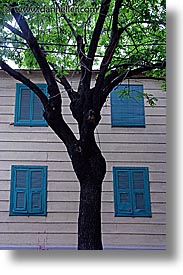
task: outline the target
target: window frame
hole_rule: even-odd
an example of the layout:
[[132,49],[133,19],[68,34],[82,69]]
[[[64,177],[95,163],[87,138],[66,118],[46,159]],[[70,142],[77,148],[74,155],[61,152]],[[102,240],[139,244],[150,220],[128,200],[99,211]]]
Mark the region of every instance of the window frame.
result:
[[[111,127],[133,127],[144,128],[146,127],[145,118],[145,110],[144,97],[142,97],[139,99],[138,99],[142,105],[143,103],[141,113],[142,111],[142,118],[139,117],[137,121],[135,121],[135,117],[130,118],[126,116],[127,120],[127,122],[121,121],[120,122],[118,116],[120,113],[120,115],[125,117],[125,112],[121,111],[120,112],[118,115],[116,112],[116,111],[118,108],[120,103],[116,104],[116,99],[114,93],[121,91],[119,90],[123,90],[126,88],[131,89],[133,92],[133,88],[135,89],[136,86],[137,92],[139,92],[144,93],[144,89],[143,85],[137,84],[129,84],[131,85],[126,84],[122,84],[114,88],[110,94],[110,98],[111,114]],[[128,101],[128,104],[130,104],[130,101]],[[119,101],[121,100],[119,96]],[[125,100],[126,100],[126,98],[124,98]],[[127,99],[127,100],[131,100],[129,99]],[[131,103],[132,105],[132,100]],[[126,104],[125,107],[126,109]]]
[[[37,120],[33,119],[33,111],[34,105],[33,107],[33,102],[35,95],[35,93],[28,87],[24,84],[20,83],[16,83],[16,93],[15,106],[14,125],[15,126],[48,126],[48,124],[44,118],[43,116],[41,120]],[[29,106],[30,110],[30,115],[29,120],[22,120],[20,119],[21,103],[21,98],[22,90],[25,89],[29,90],[31,94],[30,99],[30,103],[31,105]],[[46,94],[44,95],[48,95],[47,88],[47,84],[43,84],[35,84]]]
[[[114,212],[116,217],[152,217],[151,208],[150,186],[149,181],[149,171],[148,167],[115,167],[117,166],[113,167],[113,178],[114,198]],[[118,172],[120,172],[121,171],[127,171],[129,176],[129,192],[130,202],[131,211],[126,211],[126,209],[121,210],[120,207],[119,200],[119,196],[120,192],[118,186]],[[137,191],[137,189],[133,188],[133,183],[132,172],[136,172],[135,171],[139,172],[143,172],[144,176],[144,188],[140,190],[142,191]],[[138,193],[143,193],[144,197],[145,209],[140,211],[135,209],[135,194]],[[124,189],[121,193],[125,193]]]
[[[11,177],[10,198],[10,208],[9,215],[12,216],[47,216],[47,171],[48,167],[46,166],[37,166],[17,165],[12,165],[11,170]],[[39,191],[38,190],[31,191],[31,187],[30,176],[32,171],[41,171],[42,173],[42,178],[41,187]],[[33,192],[38,192],[42,195],[40,195],[41,201],[41,210],[39,211],[33,210],[31,207],[31,201],[32,197],[31,196]],[[17,171],[26,171],[26,178],[25,187],[16,187],[16,175]],[[16,207],[17,193],[21,193],[23,192],[25,193],[24,200],[24,206],[25,207],[21,208]]]

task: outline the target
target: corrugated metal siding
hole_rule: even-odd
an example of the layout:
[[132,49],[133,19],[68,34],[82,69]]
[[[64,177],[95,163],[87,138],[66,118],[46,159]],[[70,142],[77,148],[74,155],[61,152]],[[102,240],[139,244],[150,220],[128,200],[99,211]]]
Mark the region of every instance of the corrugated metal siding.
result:
[[[16,81],[1,71],[0,76],[0,245],[38,245],[75,246],[77,242],[77,222],[79,202],[79,186],[63,144],[59,140],[49,127],[17,127],[13,126],[14,118],[15,90]],[[130,84],[143,84],[145,93],[151,93],[159,98],[157,107],[151,108],[146,104],[145,109],[146,119],[146,128],[111,128],[110,99],[105,105],[102,112],[102,120],[96,131],[96,138],[107,161],[107,172],[103,186],[102,203],[102,223],[103,241],[105,246],[146,247],[150,248],[165,246],[166,242],[166,160],[166,103],[165,94],[161,90],[160,84],[156,81],[133,80]],[[35,165],[48,166],[48,176],[47,217],[9,217],[10,177],[11,165]],[[149,167],[149,171],[151,198],[152,218],[114,217],[112,166],[137,166]],[[70,115],[68,107],[69,101],[62,87],[63,95],[63,111],[66,120],[77,134],[77,126],[74,119]],[[43,83],[40,72],[34,72],[28,75],[36,83]],[[73,87],[77,87],[77,75],[71,78]]]

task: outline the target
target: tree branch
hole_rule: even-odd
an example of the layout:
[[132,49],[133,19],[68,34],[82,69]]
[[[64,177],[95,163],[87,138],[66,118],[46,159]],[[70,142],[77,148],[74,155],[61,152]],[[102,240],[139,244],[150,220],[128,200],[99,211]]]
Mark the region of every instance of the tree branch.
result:
[[72,148],[73,148],[76,146],[77,146],[78,141],[75,136],[73,132],[70,128],[65,121],[62,116],[62,114],[55,114],[51,108],[50,105],[48,105],[44,113],[44,117],[48,123],[49,125],[60,139],[61,139],[66,146],[69,154],[71,158]]
[[112,36],[112,38],[108,47],[106,51],[103,59],[101,63],[99,74],[96,80],[95,88],[94,92],[93,101],[93,105],[94,105],[96,109],[100,110],[100,95],[99,91],[102,90],[104,83],[105,75],[107,71],[109,65],[111,61],[120,38],[120,34],[121,35],[123,31],[122,27],[121,29],[117,30],[116,34]]
[[116,33],[118,29],[118,21],[119,11],[121,7],[122,3],[122,1],[120,0],[116,0],[113,14],[113,20],[111,34],[111,40]]
[[40,99],[45,109],[48,103],[48,98],[46,96],[38,86],[32,82],[27,78],[19,72],[18,72],[10,67],[10,66],[5,63],[4,61],[0,60],[0,64],[1,68],[5,71],[11,76],[17,80],[21,82],[30,88]]
[[144,72],[151,71],[155,69],[162,69],[166,68],[166,60],[162,61],[164,62],[159,62],[154,64],[150,64],[145,66],[142,66],[138,68],[133,69],[129,69],[123,73],[121,74],[117,73],[117,69],[108,76],[106,78],[104,84],[105,82],[105,88],[104,86],[103,92],[100,99],[101,100],[100,104],[100,108],[102,108],[103,105],[106,100],[107,97],[113,89],[114,88],[120,83],[124,81],[125,79],[129,79],[136,75],[138,75]]
[[77,147],[78,141],[70,128],[66,123],[63,118],[61,114],[56,114],[50,105],[47,97],[46,96],[39,87],[19,72],[13,69],[3,61],[1,60],[0,59],[0,64],[1,68],[5,71],[11,76],[24,84],[30,88],[40,99],[43,105],[45,110],[44,114],[43,114],[49,125],[60,139],[63,141],[67,148],[70,155],[71,157],[73,148]]
[[[64,75],[60,76],[55,64],[51,63],[49,63],[51,67],[52,67],[56,74],[56,76],[59,80],[59,83],[63,86],[69,97],[71,101],[72,101],[80,96],[79,95],[79,94],[73,90],[69,82],[65,76]],[[56,80],[57,82],[57,79]]]
[[88,53],[88,57],[90,60],[90,69],[91,71],[94,59],[98,44],[102,29],[108,12],[111,0],[103,0],[101,6],[99,13],[99,16],[96,24],[95,27],[90,44]]
[[134,46],[134,49],[135,47],[137,54],[139,52],[138,48],[133,37],[127,29],[125,30],[128,35],[131,39]]
[[53,110],[50,105],[47,97],[46,96],[39,87],[19,72],[13,69],[3,61],[1,60],[0,59],[0,64],[1,68],[5,71],[11,76],[17,80],[21,82],[31,89],[40,99],[45,109],[44,116],[50,126],[61,140],[63,141],[67,148],[70,155],[71,155],[73,147],[77,146],[78,141],[77,140],[74,134],[64,120],[61,114],[56,114]]
[[[71,20],[70,22],[69,17],[68,19],[66,15],[63,11],[62,16],[64,18],[71,30],[71,31],[75,38],[77,38],[77,34],[72,25]],[[58,2],[54,0],[53,3],[55,4],[56,8],[58,8],[59,11],[60,9],[60,7],[58,3],[56,3]]]
[[65,76],[64,75],[61,77],[57,76],[59,80],[59,82],[65,89],[65,90],[67,93],[71,101],[71,102],[77,98],[78,97],[79,97],[78,93],[73,90],[70,84]]
[[114,54],[115,50],[117,46],[121,35],[124,31],[124,27],[123,29],[122,27],[118,29],[118,19],[120,10],[122,3],[122,1],[120,0],[116,0],[112,17],[112,21],[111,36],[110,42],[105,54],[101,63],[99,75],[97,78],[95,88],[94,95],[93,100],[94,98],[94,103],[92,103],[100,109],[100,96],[98,90],[99,92],[102,88],[104,84],[104,80],[106,72]]
[[[75,38],[76,40],[77,38],[77,34],[72,25],[70,20],[69,20],[65,14],[64,12],[62,15],[65,20],[70,28],[72,33]],[[56,3],[57,7],[59,7],[58,3]]]
[[[62,13],[62,17],[64,18],[68,25],[71,31],[77,42],[77,51],[81,62],[83,58],[84,59],[85,56],[84,51],[84,47],[83,40],[80,34],[79,36],[74,29],[71,22],[68,17],[67,17],[65,13]],[[58,9],[60,8],[58,3],[56,2],[58,1],[53,1]]]
[[[40,67],[44,77],[48,85],[48,92],[51,97],[52,97],[59,93],[59,89],[55,79],[44,54],[38,44],[37,40],[34,36],[27,23],[25,19],[20,13],[16,12],[14,8],[13,9],[12,7],[11,12],[19,26],[22,32],[24,37],[27,42],[37,61]],[[56,104],[59,111],[61,108],[61,96],[59,101],[57,97],[57,104]]]
[[[100,90],[102,87],[105,75],[106,71],[107,73],[108,66],[110,63],[112,59],[114,53],[119,41],[121,34],[126,30],[129,36],[129,32],[127,30],[128,27],[134,24],[141,23],[145,23],[150,24],[155,23],[162,24],[165,22],[159,21],[148,21],[150,20],[142,21],[135,21],[128,23],[125,27],[117,28],[117,23],[116,18],[113,22],[113,24],[111,34],[111,40],[109,45],[107,49],[101,64],[100,68],[100,72],[98,77],[96,81],[96,90]],[[116,10],[116,16],[118,16],[119,12],[120,4],[119,2],[118,4],[116,0],[116,5],[114,11]],[[137,47],[134,42],[133,37],[132,40],[134,44],[136,50],[138,50]],[[116,31],[114,34],[114,30]]]
[[[129,78],[131,79],[143,79],[147,80],[145,79],[150,80],[148,79],[156,80],[161,81],[159,80],[166,81],[166,77],[160,77],[146,76],[135,76],[133,77],[133,76]],[[127,78],[128,80],[128,77]]]
[[[85,73],[88,65],[87,66],[87,61],[85,53],[85,45],[84,45],[82,36],[77,34],[73,27],[71,22],[68,17],[67,17],[65,13],[62,13],[63,18],[64,18],[68,25],[71,31],[77,42],[77,50],[80,61],[81,71],[82,72],[81,79],[83,79],[85,78],[85,86],[89,86],[89,81],[88,83],[85,77],[86,77],[87,74]],[[56,2],[58,1],[53,1],[58,9],[60,8],[58,3]],[[61,81],[63,81],[62,79]],[[65,83],[65,80],[64,81]],[[81,82],[80,83],[81,85]]]
[[108,47],[106,51],[102,61],[100,67],[99,75],[96,80],[96,83],[93,95],[93,107],[95,112],[98,113],[100,110],[100,100],[101,96],[99,91],[101,90],[104,84],[105,72],[106,74],[109,65],[111,61],[114,54],[116,48],[118,44],[121,33],[122,35],[123,29],[123,28],[118,29],[118,19],[120,8],[122,4],[123,3],[119,0],[116,0],[115,3],[113,14],[113,19],[111,31],[111,39]]
[[135,24],[156,24],[165,25],[167,24],[163,21],[161,21],[151,20],[153,21],[149,20],[144,20],[140,21],[135,21],[129,22],[125,27],[121,27],[123,28],[123,32],[124,31],[131,26]]
[[11,24],[6,23],[5,26],[7,28],[13,33],[16,35],[17,35],[22,38],[25,39],[25,38],[22,32],[21,32],[15,28],[10,25]]

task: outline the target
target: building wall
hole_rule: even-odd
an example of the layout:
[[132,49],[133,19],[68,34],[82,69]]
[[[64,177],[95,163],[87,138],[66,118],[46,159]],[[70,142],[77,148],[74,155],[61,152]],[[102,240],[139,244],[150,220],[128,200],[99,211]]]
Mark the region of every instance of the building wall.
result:
[[[17,81],[0,70],[0,248],[24,246],[40,249],[55,247],[60,248],[68,247],[73,248],[77,246],[77,221],[79,205],[79,186],[64,146],[49,127],[14,127],[15,86]],[[159,98],[157,106],[152,108],[145,104],[146,122],[146,128],[111,128],[110,99],[106,103],[102,112],[102,120],[96,131],[96,139],[107,161],[107,172],[103,186],[102,201],[102,221],[103,243],[105,248],[119,248],[132,249],[136,248],[159,249],[164,249],[166,244],[166,127],[166,101],[165,96],[158,81],[146,80],[132,80],[130,84],[144,84],[144,92],[151,93]],[[47,205],[47,217],[33,217],[9,216],[10,181],[11,175],[11,165],[39,165],[48,166]],[[149,167],[149,172],[151,199],[152,218],[142,217],[114,217],[112,166],[142,166]],[[76,134],[78,133],[77,126],[68,109],[69,99],[61,86],[63,101],[63,111],[64,117]],[[33,72],[29,73],[25,71],[25,75],[37,83],[44,83],[39,72]],[[70,75],[73,87],[77,88],[78,80],[78,75]]]

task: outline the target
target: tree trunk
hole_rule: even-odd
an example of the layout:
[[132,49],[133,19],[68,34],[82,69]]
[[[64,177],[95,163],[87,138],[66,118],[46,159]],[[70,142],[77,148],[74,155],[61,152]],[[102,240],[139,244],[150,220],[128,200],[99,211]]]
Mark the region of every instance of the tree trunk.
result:
[[75,172],[78,178],[80,185],[80,204],[79,208],[78,229],[78,250],[102,250],[101,223],[101,200],[102,184],[106,171],[106,163],[104,158],[102,154],[95,141],[94,132],[93,128],[87,137],[87,142],[81,140],[77,140],[70,129],[66,124],[60,114],[55,115],[55,112],[49,108],[47,108],[47,112],[45,112],[44,116],[51,127],[58,136],[65,144],[73,166]]
[[80,201],[78,223],[78,250],[102,250],[103,248],[102,244],[101,227],[101,200],[102,184],[106,171],[106,163],[99,149],[95,143],[92,147],[91,143],[90,145],[92,149],[89,154],[84,154],[78,159],[73,157],[72,160],[73,166],[79,180],[80,184]]
[[78,249],[81,250],[102,250],[101,224],[101,192],[102,182],[100,183],[91,182],[91,180],[87,180],[81,184],[80,197],[79,215],[78,222]]

